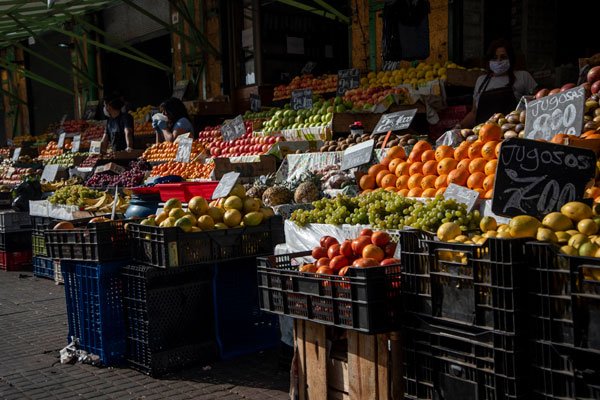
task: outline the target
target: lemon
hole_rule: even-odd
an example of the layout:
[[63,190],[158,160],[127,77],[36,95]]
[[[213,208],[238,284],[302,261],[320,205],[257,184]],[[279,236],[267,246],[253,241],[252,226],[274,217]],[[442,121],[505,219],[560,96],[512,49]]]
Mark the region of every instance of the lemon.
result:
[[486,216],[481,219],[480,223],[480,227],[481,231],[485,232],[490,231],[495,231],[498,227],[497,223],[494,217]]
[[597,233],[599,228],[597,224],[591,219],[587,218],[579,221],[577,225],[577,228],[581,233],[589,236]]

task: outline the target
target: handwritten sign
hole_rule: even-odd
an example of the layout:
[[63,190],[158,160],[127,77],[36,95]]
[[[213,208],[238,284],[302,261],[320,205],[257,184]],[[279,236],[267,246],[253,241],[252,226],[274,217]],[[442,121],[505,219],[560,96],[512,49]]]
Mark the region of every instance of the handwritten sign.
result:
[[373,131],[373,133],[382,133],[390,131],[402,130],[407,129],[410,125],[415,115],[416,115],[417,109],[415,109],[400,111],[392,113],[383,114],[380,119]]
[[250,94],[250,108],[252,112],[259,112],[261,109],[261,99],[259,95],[255,94]]
[[125,168],[115,163],[110,162],[104,165],[96,167],[95,172],[95,173],[110,172],[111,172],[118,175],[124,172],[125,172]]
[[189,80],[183,80],[177,82],[173,90],[172,97],[174,97],[180,100],[182,100],[185,95],[186,92],[189,84]]
[[64,147],[65,137],[66,139],[66,133],[64,132],[62,133],[60,133],[57,145],[58,148],[61,149]]
[[55,181],[60,167],[58,164],[49,164],[44,167],[41,178],[42,181],[51,182]]
[[12,157],[12,161],[18,161],[19,158],[21,153],[22,148],[20,147],[16,147],[14,151]]
[[92,154],[101,154],[102,152],[102,141],[92,141],[90,142],[90,146],[89,153]]
[[562,133],[579,136],[582,132],[585,103],[585,89],[582,87],[578,87],[556,94],[547,96],[537,100],[527,102],[526,109],[525,138],[530,139],[539,139],[550,140],[558,133]]
[[96,114],[99,103],[99,101],[95,100],[97,101],[88,101],[86,104],[85,110],[83,115],[83,119],[87,120],[91,120],[95,119]]
[[71,152],[76,153],[74,152],[79,152],[81,145],[81,136],[80,134],[73,136]]
[[238,178],[239,178],[240,174],[239,172],[229,172],[223,175],[213,193],[212,200],[228,196],[231,191],[237,182]]
[[226,123],[221,126],[221,130],[222,136],[224,141],[232,141],[244,135],[246,132],[245,124],[241,115],[238,116]]
[[292,91],[291,98],[291,106],[293,110],[308,109],[312,108],[313,103],[312,100],[312,89],[302,89],[300,90],[296,90]]
[[362,165],[370,162],[372,157],[375,142],[372,138],[371,140],[366,141],[350,147],[344,151],[342,159],[341,169],[345,170]]
[[474,207],[479,196],[478,192],[459,185],[454,184],[450,184],[444,192],[444,198],[449,199],[453,199],[457,201],[466,205],[468,212],[472,211],[473,207]]
[[535,216],[540,218],[551,212],[559,210],[565,203],[583,198],[586,184],[595,176],[596,155],[590,150],[523,139],[514,138],[504,141],[500,149],[492,205],[492,212],[501,216],[514,216],[524,214]]
[[317,65],[315,62],[311,61],[308,61],[303,67],[301,71],[301,75],[311,74],[316,66]]
[[359,87],[360,83],[360,71],[355,68],[352,69],[338,70],[337,93],[338,96],[343,96],[347,90],[353,89]]
[[193,139],[188,137],[189,138],[179,138],[177,151],[175,161],[180,162],[190,162],[190,160],[192,149]]

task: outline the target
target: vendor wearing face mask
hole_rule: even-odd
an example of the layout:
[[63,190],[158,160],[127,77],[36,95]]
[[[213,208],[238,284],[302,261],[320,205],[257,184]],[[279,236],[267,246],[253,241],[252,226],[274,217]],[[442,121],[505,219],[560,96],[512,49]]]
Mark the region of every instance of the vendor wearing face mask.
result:
[[534,94],[537,84],[531,75],[526,71],[514,71],[515,58],[514,52],[509,42],[502,40],[498,40],[491,43],[487,54],[488,64],[488,73],[479,77],[475,85],[472,109],[461,122],[460,127],[469,128],[486,121],[494,114],[499,112],[508,113],[516,108],[519,100],[522,96]]
[[133,148],[133,142],[134,124],[133,117],[128,113],[122,111],[123,101],[118,98],[105,101],[104,109],[104,113],[108,118],[104,135],[102,139],[102,145],[104,148],[108,142],[113,152],[122,151],[131,151]]

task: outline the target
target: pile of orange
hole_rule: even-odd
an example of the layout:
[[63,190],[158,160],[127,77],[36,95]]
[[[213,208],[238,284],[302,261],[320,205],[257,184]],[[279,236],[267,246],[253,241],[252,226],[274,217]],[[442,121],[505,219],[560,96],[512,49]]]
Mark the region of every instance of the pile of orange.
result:
[[[145,150],[141,157],[148,162],[162,162],[175,160],[178,148],[178,143],[168,142],[163,142],[154,144]],[[204,146],[198,141],[193,141],[190,160],[194,160],[200,153],[205,151]]]
[[467,187],[478,192],[481,198],[488,199],[492,197],[498,154],[500,149],[502,133],[501,129],[497,124],[489,123],[481,127],[478,140],[471,142],[463,142],[456,148],[444,145],[436,147],[435,151],[427,141],[420,141],[416,143],[408,156],[402,147],[396,146],[390,148],[381,162],[370,167],[367,174],[361,177],[359,183],[362,190],[367,192],[377,188],[393,191],[407,197],[434,197],[439,194],[443,194],[447,186],[452,183]]

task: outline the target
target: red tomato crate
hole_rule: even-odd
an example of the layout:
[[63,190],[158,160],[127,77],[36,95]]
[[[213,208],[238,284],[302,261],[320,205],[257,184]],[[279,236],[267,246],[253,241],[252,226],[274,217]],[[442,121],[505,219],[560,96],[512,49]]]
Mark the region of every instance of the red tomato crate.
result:
[[159,184],[155,186],[159,190],[162,201],[166,201],[172,198],[176,198],[183,202],[187,202],[192,198],[196,196],[200,196],[208,200],[210,200],[214,191],[218,184],[218,181],[208,181],[204,182],[186,182],[163,184]]
[[31,269],[32,263],[32,250],[23,250],[14,252],[0,251],[0,270],[9,271],[20,271],[27,270]]

